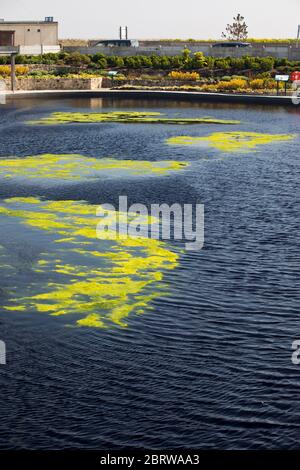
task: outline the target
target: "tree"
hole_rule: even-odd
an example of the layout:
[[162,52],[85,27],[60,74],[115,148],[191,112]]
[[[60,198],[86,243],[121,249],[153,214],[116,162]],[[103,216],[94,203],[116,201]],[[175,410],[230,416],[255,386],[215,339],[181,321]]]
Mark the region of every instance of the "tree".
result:
[[80,54],[79,52],[74,52],[67,55],[66,56],[64,60],[66,65],[72,65],[70,66],[80,67],[89,65],[91,62],[91,60],[89,56],[84,54]]
[[206,60],[203,53],[201,52],[196,52],[194,53],[193,62],[194,63],[193,65],[198,68],[202,68],[206,66]]
[[190,59],[190,57],[191,51],[187,48],[185,48],[182,52],[183,61],[184,63],[188,63]]
[[236,40],[238,41],[247,39],[248,35],[248,27],[245,21],[244,22],[244,17],[239,14],[237,14],[237,16],[233,18],[233,23],[231,24],[227,24],[226,30],[227,31],[222,33],[222,37],[229,40]]

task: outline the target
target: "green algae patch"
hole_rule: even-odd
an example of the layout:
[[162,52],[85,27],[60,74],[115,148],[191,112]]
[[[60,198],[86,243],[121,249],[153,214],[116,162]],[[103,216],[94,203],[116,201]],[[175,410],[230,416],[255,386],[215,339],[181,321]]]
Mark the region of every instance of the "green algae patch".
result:
[[177,117],[164,117],[164,114],[157,112],[117,112],[90,113],[58,112],[53,113],[49,116],[36,121],[28,121],[27,124],[37,124],[52,125],[74,123],[98,123],[107,122],[130,123],[167,124],[238,124],[240,121],[232,120],[225,120],[209,117],[189,118]]
[[167,144],[172,145],[178,145],[182,146],[187,145],[198,145],[205,144],[223,152],[250,152],[256,150],[257,147],[264,145],[295,139],[296,135],[288,134],[267,134],[251,132],[241,132],[237,131],[235,132],[221,132],[213,133],[207,136],[198,137],[188,136],[180,136],[172,137],[167,140]]
[[64,154],[59,155],[49,154],[44,155],[30,156],[23,158],[10,158],[0,159],[0,175],[6,179],[18,178],[22,177],[28,180],[53,180],[76,181],[84,179],[96,179],[105,176],[131,176],[154,175],[163,175],[174,171],[183,170],[189,163],[174,161],[158,161],[154,162],[146,161],[120,160],[109,158],[97,159],[80,155]]
[[[38,246],[46,246],[28,268],[31,281],[22,289],[18,286],[9,288],[10,296],[3,309],[9,312],[34,312],[55,317],[70,318],[69,324],[79,327],[104,328],[114,325],[126,328],[128,316],[134,313],[141,314],[151,309],[151,302],[167,291],[163,280],[165,272],[176,268],[178,261],[178,253],[172,251],[166,243],[140,236],[133,237],[120,233],[116,237],[116,228],[113,222],[116,212],[110,211],[105,221],[106,228],[103,232],[103,239],[96,238],[96,229],[99,219],[96,215],[97,206],[78,201],[46,201],[35,198],[10,198],[0,203],[0,216],[4,217],[4,222],[14,222],[19,233],[24,233],[25,239],[38,239]],[[124,222],[128,214],[117,212],[119,222]],[[149,223],[146,217],[142,223]]]

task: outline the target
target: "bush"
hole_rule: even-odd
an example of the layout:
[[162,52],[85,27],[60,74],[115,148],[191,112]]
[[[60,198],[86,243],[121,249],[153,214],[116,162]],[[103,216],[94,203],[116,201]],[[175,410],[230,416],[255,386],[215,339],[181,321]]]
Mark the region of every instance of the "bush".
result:
[[232,75],[231,79],[239,79],[243,80],[248,81],[248,77],[241,75]]
[[271,70],[274,68],[274,64],[275,62],[274,58],[270,57],[265,57],[267,58],[261,58],[260,61],[260,70],[264,72],[266,72]]
[[195,55],[194,56],[192,62],[193,66],[197,68],[202,68],[206,66],[206,60],[204,54],[201,52],[197,52],[193,54]]
[[242,70],[245,69],[245,63],[244,58],[237,58],[231,57],[230,60],[230,66],[234,69],[238,70]]
[[257,71],[260,70],[260,64],[257,60],[257,58],[251,56],[247,56],[243,58],[245,59],[244,60],[245,68],[250,69],[253,71]]
[[0,54],[0,64],[5,65],[9,63],[10,62],[10,58],[7,56],[1,56]]
[[225,70],[229,70],[230,68],[230,64],[228,59],[216,59],[215,62],[214,67],[220,69]]
[[88,55],[82,54],[81,54],[78,52],[72,52],[74,53],[67,54],[64,59],[64,63],[67,65],[69,65],[79,67],[88,65],[91,63],[91,59]]
[[195,72],[187,72],[177,71],[173,71],[168,74],[168,77],[175,80],[179,80],[196,81],[200,79],[200,77],[199,73]]
[[[6,77],[11,75],[11,67],[8,65],[0,65],[0,74],[2,77]],[[16,68],[16,75],[27,75],[29,71],[28,67],[24,66],[17,65]]]
[[223,91],[230,91],[243,89],[247,88],[247,83],[245,80],[239,79],[233,79],[228,82],[229,81],[222,81],[218,82],[216,86],[218,90]]
[[49,75],[49,72],[45,70],[34,70],[30,71],[28,75],[34,77],[41,77]]
[[265,83],[264,79],[262,79],[258,78],[251,81],[249,83],[251,89],[256,90],[263,89],[265,87]]

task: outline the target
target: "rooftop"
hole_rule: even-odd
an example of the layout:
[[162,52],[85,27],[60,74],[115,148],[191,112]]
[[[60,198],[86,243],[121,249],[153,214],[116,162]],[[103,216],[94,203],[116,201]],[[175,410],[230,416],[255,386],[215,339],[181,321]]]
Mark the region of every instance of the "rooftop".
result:
[[38,21],[6,21],[0,20],[0,27],[1,29],[1,25],[10,25],[23,24],[27,25],[28,24],[37,24],[35,25],[44,24],[58,24],[58,22],[56,21],[44,21],[46,20]]

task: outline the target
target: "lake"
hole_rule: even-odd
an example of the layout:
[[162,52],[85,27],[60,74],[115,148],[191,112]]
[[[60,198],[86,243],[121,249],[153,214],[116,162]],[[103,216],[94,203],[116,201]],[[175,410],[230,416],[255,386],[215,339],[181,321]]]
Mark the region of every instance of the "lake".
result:
[[[297,448],[300,434],[300,366],[292,363],[292,342],[300,338],[299,295],[299,109],[274,107],[191,103],[180,101],[85,98],[75,99],[12,99],[0,108],[0,338],[7,345],[7,364],[0,367],[1,406],[0,449],[98,449],[143,448],[252,449]],[[96,207],[105,203],[117,206],[120,195],[127,196],[129,204],[205,204],[205,242],[202,251],[186,251],[181,240],[132,242],[95,239]],[[83,113],[161,113],[169,122],[88,122],[80,122]],[[42,123],[54,113],[77,113],[77,121]],[[189,124],[175,122],[182,119],[205,118],[203,123]]]

